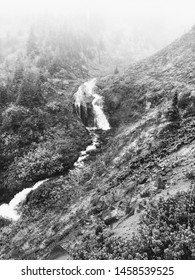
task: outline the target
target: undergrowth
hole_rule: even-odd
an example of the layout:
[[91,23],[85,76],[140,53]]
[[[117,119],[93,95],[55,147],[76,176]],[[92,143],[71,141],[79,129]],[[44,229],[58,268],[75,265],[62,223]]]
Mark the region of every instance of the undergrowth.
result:
[[73,255],[74,259],[133,259],[150,260],[155,259],[159,260],[164,259],[195,259],[195,193],[193,188],[189,192],[181,192],[167,199],[162,198],[157,202],[153,203],[151,202],[144,213],[141,217],[139,229],[137,235],[134,234],[130,240],[124,240],[123,238],[113,236],[112,233],[105,230],[99,233],[89,234],[82,237],[82,242],[76,244],[73,251]]

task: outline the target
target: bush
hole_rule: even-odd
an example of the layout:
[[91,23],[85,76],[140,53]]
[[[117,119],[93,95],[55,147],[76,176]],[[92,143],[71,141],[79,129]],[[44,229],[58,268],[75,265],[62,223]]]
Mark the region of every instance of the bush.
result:
[[76,189],[69,185],[64,184],[62,181],[56,181],[50,181],[46,182],[38,188],[27,195],[26,199],[21,206],[21,210],[23,215],[32,216],[37,216],[44,215],[45,211],[51,210],[54,211],[62,211],[65,209],[67,209],[70,202],[77,197],[78,192]]
[[190,102],[190,92],[185,92],[187,93],[183,93],[179,95],[178,102],[178,107],[182,109],[184,109],[189,106]]
[[11,130],[15,132],[21,127],[22,123],[29,115],[29,111],[28,109],[23,107],[24,106],[17,106],[12,104],[3,112],[2,117],[3,117],[2,124],[2,128],[1,126],[2,131],[7,131]]
[[141,224],[138,230],[138,234],[133,236],[131,240],[126,241],[121,238],[111,236],[111,234],[104,232],[97,236],[94,234],[84,236],[80,245],[78,242],[73,251],[73,255],[75,259],[195,259],[195,195],[194,190],[191,190],[186,193],[182,192],[177,194],[173,197],[170,197],[166,200],[162,198],[157,203],[151,203],[141,218]]
[[24,119],[18,131],[18,133],[21,137],[20,138],[21,145],[30,144],[33,142],[38,142],[42,140],[45,132],[46,132],[47,127],[49,127],[49,115],[40,109],[34,109],[28,117]]
[[3,227],[7,226],[11,224],[11,221],[1,216],[0,217],[0,229]]
[[180,122],[181,119],[178,107],[173,104],[167,109],[166,113],[165,111],[165,116],[168,121],[173,122]]
[[16,159],[14,165],[16,169],[17,176],[19,180],[32,181],[33,178],[41,178],[44,174],[44,177],[54,174],[63,170],[62,159],[62,155],[57,152],[55,148],[49,143],[43,145],[39,145],[35,150],[30,151],[25,155],[22,158]]
[[194,117],[195,115],[195,106],[189,106],[191,107],[187,107],[185,111],[184,110],[183,118],[185,118]]

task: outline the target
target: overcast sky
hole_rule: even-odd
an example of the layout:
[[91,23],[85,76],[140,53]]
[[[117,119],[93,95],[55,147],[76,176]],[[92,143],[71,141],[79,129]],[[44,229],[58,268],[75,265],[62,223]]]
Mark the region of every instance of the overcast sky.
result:
[[[164,36],[165,40],[164,44],[167,44],[191,28],[191,26],[195,24],[195,0],[0,0],[0,22],[4,19],[8,18],[7,22],[14,27],[18,19],[23,18],[23,16],[34,19],[41,14],[42,18],[45,15],[54,15],[61,19],[69,14],[78,15],[76,14],[81,14],[86,17],[90,15],[90,17],[101,15],[103,22],[108,22],[114,29],[117,25],[123,27],[123,23],[128,28],[135,29],[140,26],[143,34],[144,27],[147,32],[151,29],[151,34],[156,34],[157,37],[161,35]],[[25,23],[28,24],[26,19]]]
[[147,18],[154,17],[168,17],[178,21],[179,20],[183,22],[189,23],[194,20],[195,8],[195,0],[0,0],[0,13],[5,15],[8,14],[20,14],[47,13],[45,12],[55,13],[59,13],[63,14],[71,11],[75,12],[92,11],[97,11],[107,16],[125,15],[129,15],[129,17],[138,17],[136,16]]

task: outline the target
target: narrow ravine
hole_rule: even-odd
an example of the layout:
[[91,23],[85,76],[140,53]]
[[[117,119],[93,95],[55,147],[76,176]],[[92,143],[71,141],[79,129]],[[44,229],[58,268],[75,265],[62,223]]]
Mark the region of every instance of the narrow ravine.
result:
[[[91,152],[97,149],[100,145],[99,136],[98,131],[103,130],[109,130],[110,126],[108,121],[104,113],[103,108],[103,97],[95,92],[96,84],[96,78],[86,82],[79,87],[78,91],[74,94],[75,100],[75,106],[77,109],[77,113],[83,122],[83,114],[87,118],[87,113],[89,105],[91,107],[93,119],[91,121],[93,124],[93,126],[88,126],[86,127],[90,135],[92,140],[92,144],[88,145],[85,150],[80,152],[80,155],[78,159],[74,164],[74,168],[82,168],[86,159],[87,159]],[[20,192],[16,194],[9,204],[2,204],[0,207],[0,216],[9,219],[16,221],[21,217],[17,210],[18,206],[21,202],[25,200],[26,196],[32,191],[36,189],[49,179],[45,179],[36,183],[33,187],[24,189]]]

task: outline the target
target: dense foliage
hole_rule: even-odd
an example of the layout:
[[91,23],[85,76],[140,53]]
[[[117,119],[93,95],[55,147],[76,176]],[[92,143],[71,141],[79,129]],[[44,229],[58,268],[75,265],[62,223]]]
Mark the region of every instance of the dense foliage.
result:
[[22,211],[23,218],[25,215],[29,218],[33,216],[34,217],[38,218],[43,215],[47,211],[55,211],[61,212],[67,210],[71,201],[75,200],[78,194],[78,193],[77,189],[70,185],[66,184],[62,184],[62,182],[56,182],[54,187],[52,180],[51,182],[47,181],[49,182],[44,183],[44,185],[39,187],[38,189],[29,193],[25,201],[22,203],[20,211]]
[[63,169],[62,162],[61,158],[63,157],[56,151],[55,147],[52,147],[50,143],[50,147],[46,146],[41,146],[41,145],[37,148],[35,150],[31,151],[22,158],[17,160],[16,164],[15,165],[17,174],[18,174],[19,179],[24,179],[28,181],[35,177],[46,174],[53,174],[57,171],[62,171]]
[[76,245],[74,249],[74,258],[77,259],[195,259],[195,195],[194,188],[186,193],[182,192],[166,199],[161,198],[158,202],[150,204],[144,214],[142,215],[139,228],[138,233],[131,238],[131,240],[126,240],[117,237],[113,237],[111,233],[105,232],[93,234],[88,234],[83,237],[82,242]]
[[80,150],[87,145],[89,138],[87,131],[73,112],[71,102],[72,102],[70,94],[64,91],[62,98],[58,93],[59,87],[51,82],[45,68],[43,72],[36,65],[35,53],[29,57],[23,56],[13,61],[7,74],[6,82],[0,86],[0,179],[0,202],[9,202],[12,197],[19,191],[26,187],[28,187],[39,180],[65,172],[69,169],[78,158]]

